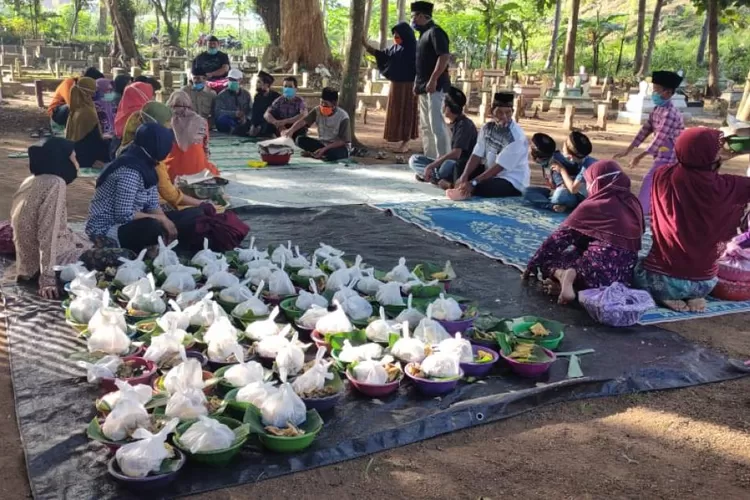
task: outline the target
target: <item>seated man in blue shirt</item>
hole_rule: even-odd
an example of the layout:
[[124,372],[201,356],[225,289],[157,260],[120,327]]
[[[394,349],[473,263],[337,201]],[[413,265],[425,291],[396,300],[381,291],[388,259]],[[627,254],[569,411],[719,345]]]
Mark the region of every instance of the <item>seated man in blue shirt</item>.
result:
[[553,138],[548,135],[539,133],[533,136],[531,142],[531,157],[542,166],[543,173],[548,187],[528,187],[525,193],[525,200],[535,206],[559,212],[565,212],[574,209],[587,195],[584,175],[585,169],[598,160],[589,156],[592,150],[592,145],[588,137],[584,133],[573,131],[565,141],[562,152],[556,150],[556,144]]

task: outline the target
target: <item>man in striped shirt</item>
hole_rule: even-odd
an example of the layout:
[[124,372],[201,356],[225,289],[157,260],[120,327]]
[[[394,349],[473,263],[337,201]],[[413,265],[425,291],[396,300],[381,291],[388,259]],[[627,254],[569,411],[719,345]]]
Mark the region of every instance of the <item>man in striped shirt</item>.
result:
[[653,87],[652,100],[655,106],[648,119],[630,145],[625,151],[614,156],[616,159],[625,157],[634,149],[638,147],[647,137],[653,133],[654,137],[649,147],[631,160],[629,166],[634,169],[643,157],[648,155],[654,158],[653,165],[643,180],[639,196],[645,215],[650,215],[650,199],[652,179],[656,169],[665,164],[672,164],[677,161],[675,156],[674,145],[677,138],[684,129],[684,124],[682,115],[673,104],[671,99],[683,78],[676,73],[667,71],[657,71],[652,74],[652,81]]

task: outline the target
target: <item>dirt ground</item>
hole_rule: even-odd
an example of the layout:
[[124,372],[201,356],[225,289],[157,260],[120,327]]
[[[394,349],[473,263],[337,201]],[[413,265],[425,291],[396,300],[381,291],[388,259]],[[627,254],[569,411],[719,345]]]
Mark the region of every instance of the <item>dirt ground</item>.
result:
[[[504,421],[489,424],[363,458],[254,484],[197,495],[201,499],[246,498],[252,494],[264,498],[317,498],[325,496],[340,498],[379,498],[396,493],[405,498],[492,498],[513,496],[531,498],[750,498],[750,378],[686,389],[555,405]],[[0,107],[0,219],[7,219],[13,193],[28,171],[26,160],[8,159],[7,153],[25,149],[31,141],[28,129],[41,126],[46,120],[29,100],[14,100]],[[5,332],[0,330],[0,404],[6,424],[0,427],[0,481],[3,500],[24,498],[30,495],[14,411]],[[749,315],[734,315],[711,319],[669,324],[665,327],[693,341],[739,359],[750,359],[750,329],[745,325]],[[625,147],[636,128],[612,124],[608,132],[591,132],[595,157],[606,158]],[[83,220],[93,191],[93,179],[79,179],[68,189],[70,219]],[[383,113],[374,113],[357,136],[373,151],[385,150],[393,163],[393,149],[382,145]],[[520,120],[527,134],[542,130],[562,141],[562,118],[545,116],[542,120]],[[747,156],[731,160],[724,170],[745,175]],[[646,162],[631,174],[636,190],[647,167]]]

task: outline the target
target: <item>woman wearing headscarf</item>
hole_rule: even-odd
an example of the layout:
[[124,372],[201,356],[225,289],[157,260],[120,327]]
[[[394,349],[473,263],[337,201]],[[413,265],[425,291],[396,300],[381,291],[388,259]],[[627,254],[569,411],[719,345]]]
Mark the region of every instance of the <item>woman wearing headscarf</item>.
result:
[[149,123],[157,123],[168,128],[171,128],[172,111],[169,107],[162,103],[154,101],[149,101],[141,109],[133,113],[129,118],[124,129],[120,146],[118,151],[118,155],[128,146],[133,142],[137,130],[142,124]]
[[113,81],[105,78],[96,80],[96,92],[94,98],[94,103],[102,133],[105,136],[112,137],[114,134],[114,119],[117,107],[115,101],[117,96],[114,90]]
[[146,83],[140,82],[136,82],[125,87],[123,94],[118,107],[115,119],[115,134],[118,138],[122,138],[126,124],[131,115],[137,111],[141,110],[146,104],[154,98],[154,92],[152,87]]
[[735,236],[745,207],[750,201],[750,178],[718,173],[722,161],[720,156],[722,137],[720,130],[699,127],[688,129],[681,133],[675,143],[677,163],[659,168],[654,174],[651,195],[651,224],[653,235],[653,244],[647,257],[636,267],[635,282],[637,286],[650,292],[656,301],[676,311],[701,311],[705,309],[705,298],[717,283],[718,261],[725,243]]
[[86,237],[72,231],[67,225],[66,186],[76,179],[78,171],[74,142],[53,137],[40,144],[29,147],[28,151],[31,176],[25,179],[13,197],[11,212],[11,223],[13,228],[18,278],[31,278],[39,274],[38,286],[40,295],[47,298],[58,298],[54,266],[77,262],[81,255],[93,246]]
[[642,208],[637,197],[630,192],[631,181],[615,161],[598,161],[585,170],[584,174],[590,196],[580,204],[557,230],[546,239],[529,262],[523,276],[525,280],[541,271],[549,294],[559,293],[558,303],[565,304],[574,301],[576,296],[575,290],[604,287],[619,282],[629,286],[632,282],[633,271],[638,261],[638,255],[645,226]]
[[113,103],[115,110],[118,108],[126,87],[133,81],[130,75],[124,74],[120,74],[115,77],[113,81],[113,89],[116,96]]
[[190,97],[185,91],[177,91],[172,94],[167,103],[172,110],[172,127],[175,137],[175,142],[169,155],[165,161],[168,169],[170,180],[174,181],[177,176],[195,174],[208,169],[213,175],[219,175],[219,171],[209,160],[209,133],[207,121],[194,111]]
[[92,78],[82,77],[71,87],[70,100],[70,112],[65,131],[65,138],[75,143],[76,154],[80,168],[91,168],[97,161],[105,162],[109,161],[109,141],[103,137],[96,109],[93,98],[96,92],[96,82]]
[[377,50],[371,47],[366,38],[363,42],[366,51],[375,57],[378,68],[382,75],[390,81],[390,90],[386,113],[386,120],[384,132],[384,139],[388,142],[399,142],[400,146],[397,152],[403,153],[408,152],[408,141],[418,138],[419,123],[418,118],[418,100],[412,91],[416,74],[416,59],[417,41],[411,26],[405,22],[401,22],[393,27],[391,31],[394,37],[394,45],[386,50]]

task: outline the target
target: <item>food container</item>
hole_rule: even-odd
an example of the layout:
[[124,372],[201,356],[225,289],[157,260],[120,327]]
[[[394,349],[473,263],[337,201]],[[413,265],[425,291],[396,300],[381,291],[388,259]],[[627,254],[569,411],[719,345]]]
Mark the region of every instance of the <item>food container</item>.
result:
[[268,166],[283,166],[288,164],[290,160],[292,155],[291,153],[281,154],[275,154],[261,153],[261,160],[265,162]]
[[459,376],[453,379],[447,380],[432,380],[414,376],[409,372],[414,363],[409,363],[404,370],[406,375],[415,385],[418,390],[425,396],[440,396],[449,393],[457,387],[459,381],[464,375],[463,369],[459,369]]
[[475,358],[480,350],[488,353],[492,356],[492,360],[484,363],[469,362],[465,363],[460,363],[460,368],[462,369],[466,377],[482,377],[487,375],[492,369],[494,365],[499,359],[499,355],[495,350],[482,346],[472,345],[472,350]]
[[[226,466],[237,455],[248,439],[249,434],[245,432],[243,437],[237,440],[228,448],[220,450],[192,453],[180,442],[179,437],[196,421],[190,421],[179,425],[173,438],[174,445],[185,453],[188,459],[193,462],[213,466]],[[243,425],[240,421],[227,417],[215,416],[209,418],[214,418],[234,430]]]
[[[146,369],[142,375],[135,377],[120,379],[133,386],[141,384],[147,385],[151,385],[151,380],[156,371],[156,366],[153,362],[137,356],[127,356],[123,358],[123,362],[128,362],[136,366],[141,366]],[[109,392],[118,390],[115,384],[116,377],[114,378],[104,378],[100,379],[100,386],[104,391]]]
[[137,478],[124,475],[121,470],[114,455],[108,462],[108,471],[111,476],[125,487],[134,491],[150,491],[166,487],[176,479],[179,472],[186,462],[186,457],[184,453],[178,449],[174,448],[175,458],[178,462],[172,471],[164,474],[149,475],[142,478]]
[[545,353],[552,358],[550,361],[542,363],[524,363],[516,361],[508,356],[504,355],[502,351],[499,353],[500,357],[507,362],[513,372],[522,377],[529,378],[536,378],[546,373],[549,369],[556,359],[555,353],[548,349],[544,348]]
[[715,298],[728,301],[743,301],[750,300],[750,282],[731,281],[719,278],[718,283],[710,294]]
[[192,197],[203,200],[211,200],[215,198],[220,197],[224,194],[224,187],[228,184],[228,180],[218,177],[213,177],[215,178],[198,183],[188,185],[186,184],[181,184],[177,187],[184,193]]
[[384,384],[370,384],[357,381],[351,373],[346,369],[346,376],[352,386],[359,392],[366,396],[373,398],[383,398],[397,391],[401,382],[403,379],[403,373],[400,378],[392,382]]

